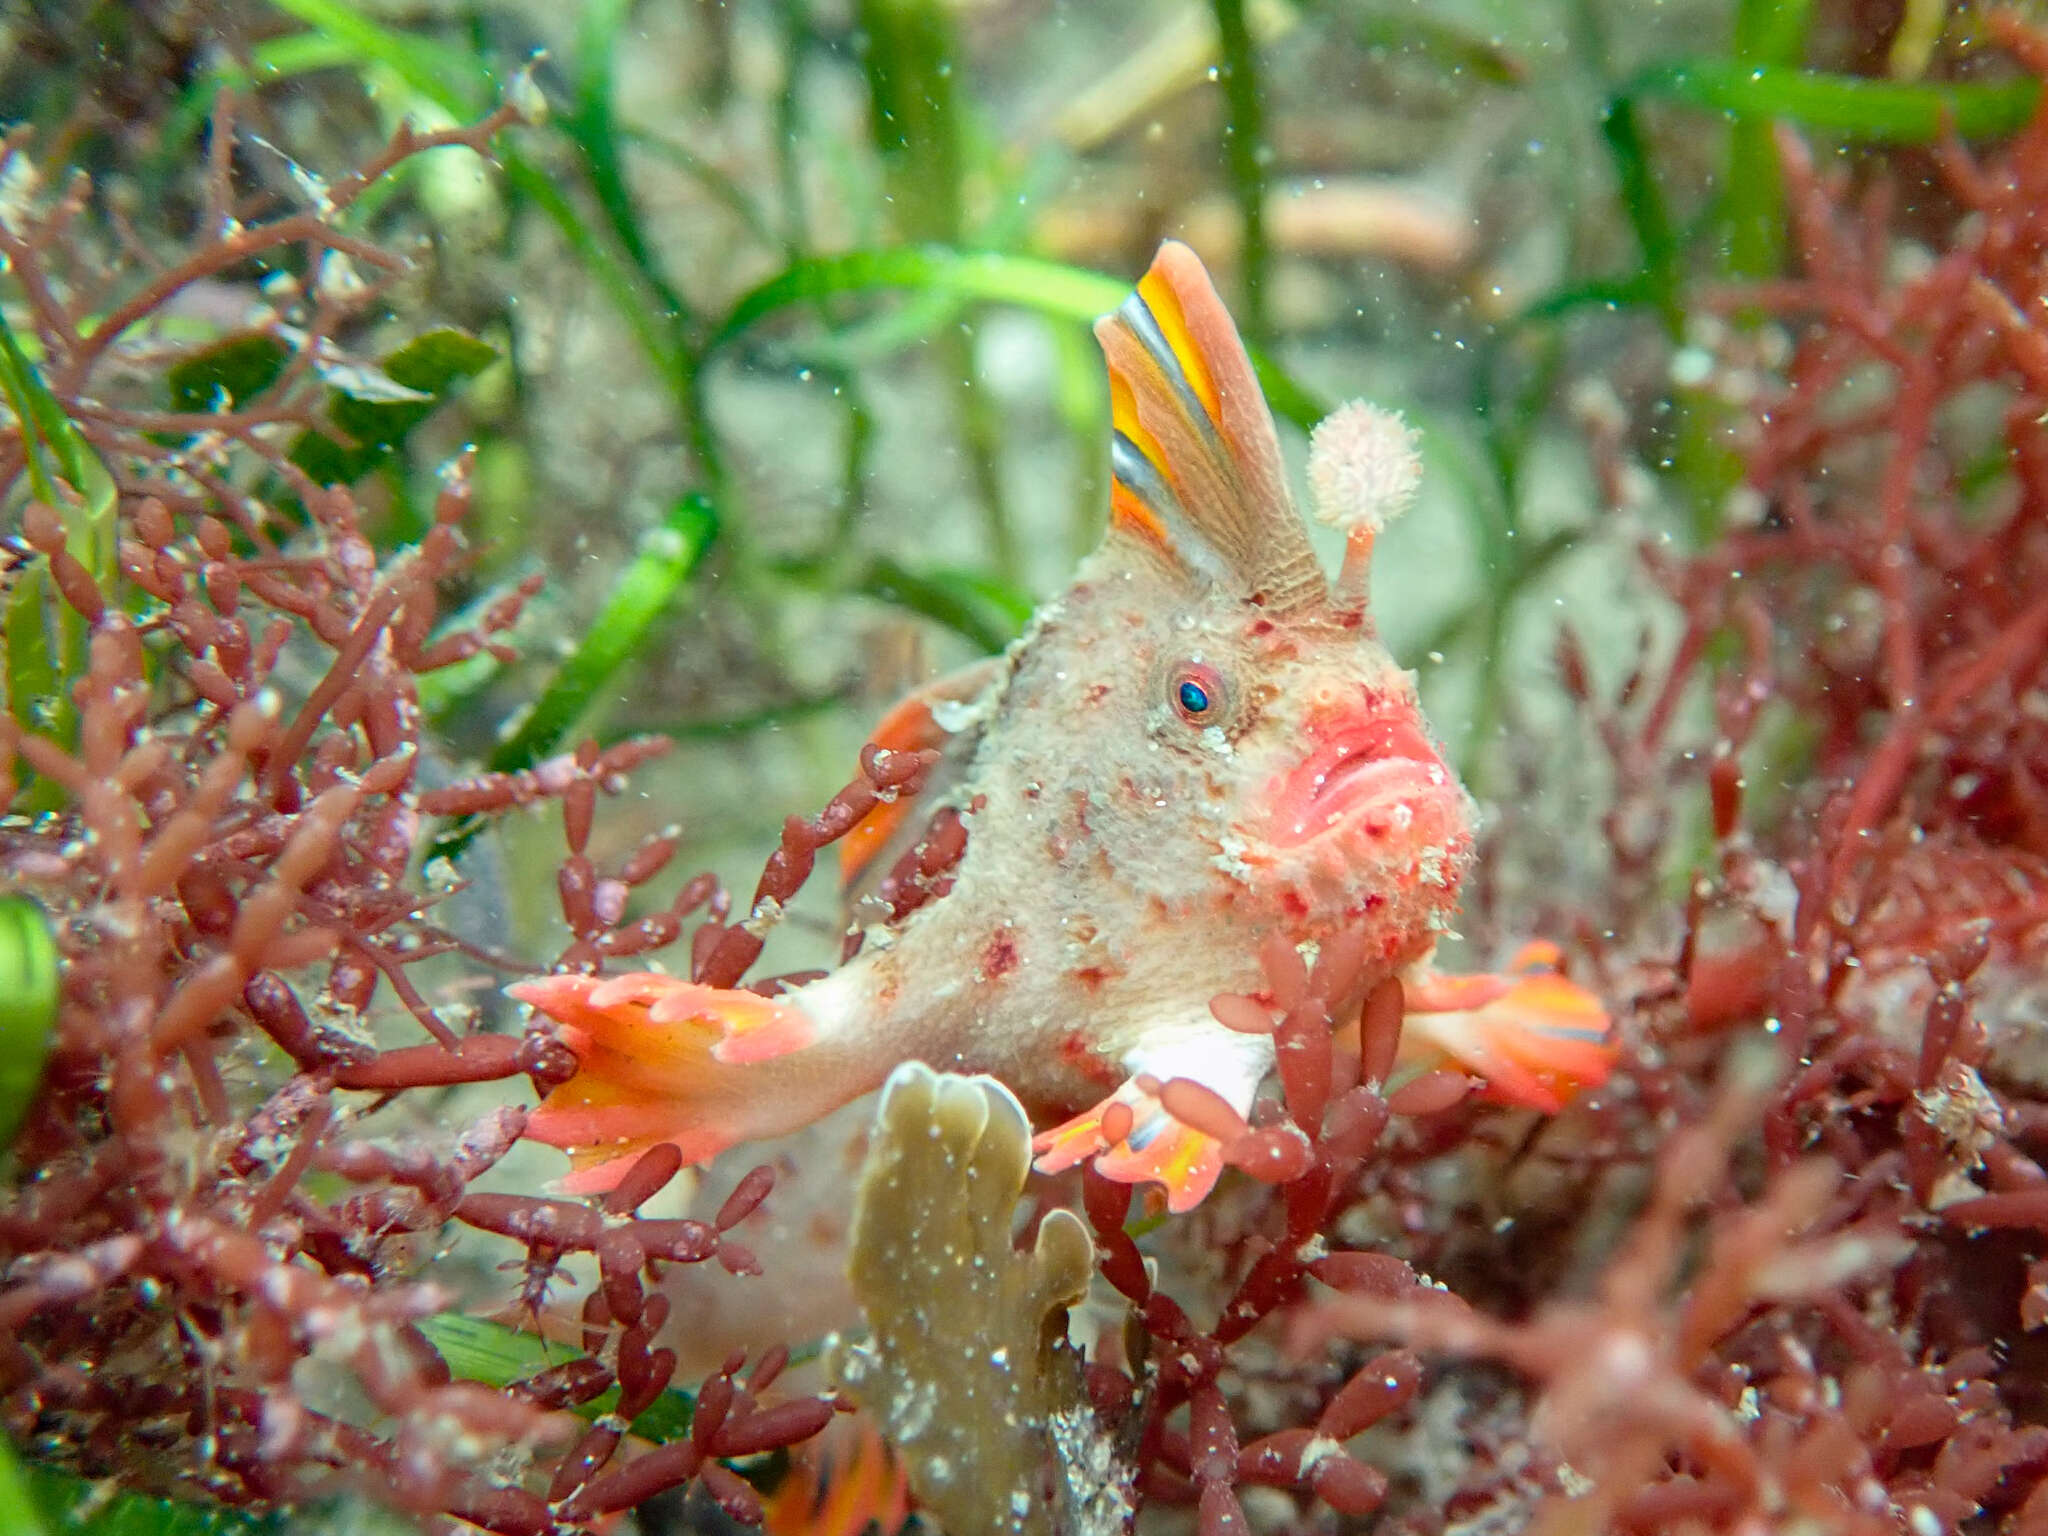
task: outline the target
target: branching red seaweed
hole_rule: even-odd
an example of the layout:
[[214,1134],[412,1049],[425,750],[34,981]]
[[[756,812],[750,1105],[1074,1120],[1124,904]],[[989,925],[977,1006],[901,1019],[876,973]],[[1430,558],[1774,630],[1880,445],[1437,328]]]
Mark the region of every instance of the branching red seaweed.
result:
[[[679,1172],[672,1149],[656,1149],[602,1203],[573,1203],[483,1187],[518,1139],[526,1111],[497,1106],[449,1129],[435,1107],[456,1086],[525,1081],[542,1094],[574,1068],[546,1027],[502,1034],[509,1006],[450,1006],[451,967],[520,972],[440,918],[463,885],[419,860],[434,821],[560,802],[569,846],[559,874],[571,964],[590,965],[672,942],[686,913],[709,899],[715,940],[726,908],[707,879],[648,917],[628,917],[629,894],[661,871],[675,844],[655,837],[603,874],[586,853],[596,802],[667,743],[592,744],[518,772],[429,785],[419,679],[483,651],[503,654],[534,582],[500,593],[472,624],[449,624],[443,596],[467,569],[468,461],[451,465],[424,537],[390,554],[373,544],[354,496],[310,480],[287,450],[299,433],[327,431],[320,378],[376,298],[377,284],[341,282],[337,259],[396,274],[406,263],[342,230],[339,219],[370,184],[411,155],[450,145],[479,151],[518,114],[508,107],[469,129],[400,134],[362,170],[326,186],[312,208],[257,221],[218,167],[193,248],[125,293],[93,290],[66,240],[89,189],[9,215],[0,252],[27,302],[49,390],[112,478],[113,564],[97,577],[65,509],[29,502],[21,549],[90,638],[67,723],[0,720],[0,799],[37,789],[54,808],[0,823],[0,882],[39,900],[58,938],[64,991],[45,1082],[13,1153],[24,1179],[0,1201],[0,1416],[31,1454],[133,1487],[273,1508],[352,1488],[403,1509],[526,1536],[571,1528],[696,1479],[736,1518],[759,1518],[754,1492],[723,1464],[809,1438],[835,1411],[815,1396],[762,1403],[786,1353],[765,1340],[750,1379],[739,1355],[697,1387],[687,1434],[648,1450],[629,1431],[671,1388],[677,1356],[654,1343],[670,1303],[653,1288],[665,1267],[713,1262],[740,1276],[759,1267],[732,1233],[770,1192],[768,1169],[747,1174],[711,1222],[635,1215]],[[421,1275],[424,1258],[458,1229],[488,1234],[520,1255],[522,1322],[535,1324],[571,1260],[594,1272],[580,1336],[538,1374],[502,1388],[454,1378],[434,1323],[475,1298]],[[125,370],[157,377],[206,345],[135,340],[194,285],[244,280],[263,266],[331,280],[266,283],[258,329],[289,344],[290,360],[259,393],[199,414],[113,406]],[[39,451],[12,418],[0,436],[0,484],[13,485]],[[873,769],[861,792],[902,782],[901,766]]]

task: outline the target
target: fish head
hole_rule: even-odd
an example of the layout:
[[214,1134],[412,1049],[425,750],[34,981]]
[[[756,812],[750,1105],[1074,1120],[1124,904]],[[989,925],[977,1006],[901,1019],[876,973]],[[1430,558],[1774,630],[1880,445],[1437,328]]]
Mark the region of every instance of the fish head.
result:
[[[1040,735],[1083,761],[1096,784],[1088,825],[1110,865],[1133,873],[1177,915],[1206,893],[1252,924],[1311,938],[1364,924],[1370,951],[1392,966],[1425,953],[1449,921],[1472,846],[1473,807],[1422,715],[1414,680],[1378,641],[1363,594],[1370,536],[1354,536],[1352,557],[1334,583],[1321,568],[1285,481],[1272,419],[1242,343],[1197,257],[1169,241],[1128,302],[1096,325],[1110,368],[1113,426],[1109,531],[1020,668],[1018,697],[1058,724]],[[1353,457],[1414,452],[1403,431],[1353,446]],[[1406,465],[1365,462],[1372,483],[1401,483]]]

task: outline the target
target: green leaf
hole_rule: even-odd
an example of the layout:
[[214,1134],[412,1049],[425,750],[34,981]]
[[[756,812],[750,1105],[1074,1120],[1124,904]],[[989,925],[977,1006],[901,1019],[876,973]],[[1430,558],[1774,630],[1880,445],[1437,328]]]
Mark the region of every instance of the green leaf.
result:
[[617,125],[613,115],[614,59],[631,0],[585,0],[577,47],[573,111],[563,122],[562,127],[579,151],[588,183],[620,247],[665,308],[680,315],[685,307],[655,259],[626,180]]
[[[116,489],[112,477],[49,388],[4,319],[0,315],[0,392],[21,428],[25,470],[31,495],[61,515],[68,550],[109,598],[117,596],[115,507]],[[66,748],[76,739],[77,721],[71,685],[85,674],[89,663],[90,627],[82,614],[57,598],[39,558],[15,580],[0,627],[6,646],[7,709],[25,727],[45,732]],[[36,782],[25,792],[15,809],[47,812],[62,803],[61,794],[48,782]]]
[[694,409],[693,361],[679,345],[667,320],[648,300],[640,272],[586,221],[553,174],[520,156],[508,153],[501,159],[506,182],[554,222],[566,244],[598,284],[671,395],[681,418],[688,422]]
[[58,1015],[60,990],[57,947],[48,919],[36,901],[24,896],[0,897],[0,1150],[11,1144],[36,1093]]
[[0,1435],[0,1536],[47,1536],[49,1528],[41,1517],[32,1494],[27,1472],[17,1458],[10,1443],[4,1435]]
[[1803,56],[1814,7],[1813,0],[1738,0],[1732,51],[1734,58],[1744,62],[1796,66]]
[[956,63],[960,48],[952,7],[937,0],[856,0],[855,23],[865,43],[858,53],[868,88],[870,139],[884,169],[891,221],[899,236],[913,240],[958,241],[966,226],[961,192],[967,170],[967,145]]
[[513,771],[531,766],[559,748],[611,677],[639,650],[648,630],[671,607],[718,532],[718,519],[707,499],[693,493],[680,501],[665,522],[646,536],[635,558],[624,571],[575,651],[566,659],[517,732],[497,748],[488,765],[494,771]]
[[1221,82],[1228,109],[1222,151],[1242,229],[1240,258],[1241,330],[1262,345],[1270,341],[1266,298],[1270,248],[1265,222],[1268,182],[1263,122],[1263,97],[1258,74],[1258,60],[1247,18],[1245,0],[1211,0],[1221,57]]
[[[1010,304],[1069,321],[1087,322],[1118,307],[1130,290],[1130,284],[1118,278],[1033,257],[922,245],[856,251],[837,256],[801,259],[740,297],[711,344],[715,348],[729,343],[763,319],[783,309],[852,294],[888,289],[947,293],[983,301]],[[1253,351],[1253,361],[1270,405],[1279,416],[1308,431],[1327,413],[1327,406],[1266,355]]]
[[[50,480],[52,476],[66,482],[79,499],[95,505],[103,499],[111,507],[111,479],[24,351],[11,328],[0,315],[0,385],[17,417],[23,422],[31,487],[36,495],[61,512],[66,504]],[[105,573],[85,551],[73,551],[97,577]],[[46,455],[54,459],[54,468],[44,460]],[[111,552],[104,568],[111,570]]]
[[41,1531],[49,1536],[263,1536],[289,1528],[284,1515],[260,1515],[192,1501],[163,1499],[125,1492],[109,1492],[110,1485],[30,1462],[19,1465],[27,1499],[15,1508],[18,1524],[7,1524],[8,1489],[0,1488],[0,1536]]
[[[0,641],[5,651],[5,677],[8,711],[24,729],[44,734],[51,728],[62,701],[63,684],[55,650],[51,642],[48,621],[59,600],[55,597],[44,561],[39,556],[17,572],[4,588],[4,618],[0,618]],[[38,804],[37,809],[49,809],[53,806]]]
[[[537,1375],[579,1354],[534,1335],[497,1322],[456,1313],[446,1313],[422,1320],[418,1328],[448,1365],[452,1375],[497,1389]],[[631,1424],[633,1434],[660,1444],[688,1433],[695,1402],[690,1393],[671,1387]],[[588,1420],[616,1410],[620,1393],[616,1387],[572,1411]]]
[[167,371],[166,379],[170,408],[182,412],[210,412],[218,409],[238,409],[270,388],[282,373],[291,353],[285,343],[270,332],[252,331],[227,336],[207,347],[182,358]]
[[1437,17],[1412,4],[1395,4],[1356,11],[1347,6],[1338,12],[1338,19],[1349,22],[1351,33],[1362,46],[1400,61],[1421,61],[1452,77],[1466,75],[1493,85],[1519,85],[1528,75],[1527,66],[1496,37],[1486,37],[1456,21]]
[[737,302],[712,342],[713,348],[724,345],[768,315],[782,309],[854,293],[893,288],[946,292],[987,301],[1012,304],[1071,320],[1086,321],[1114,309],[1129,291],[1129,285],[1113,277],[1036,258],[991,252],[967,252],[936,244],[853,251],[839,256],[802,259],[748,292]]
[[[671,607],[719,531],[713,504],[699,494],[683,497],[663,523],[647,535],[580,642],[563,663],[516,731],[499,745],[487,763],[492,772],[511,772],[527,768],[558,750],[616,672],[639,651],[650,628]],[[480,817],[460,820],[431,844],[427,858],[456,858],[482,826]]]
[[346,387],[336,387],[329,400],[328,419],[354,444],[350,447],[311,430],[302,435],[291,451],[291,461],[321,485],[352,485],[383,463],[397,447],[461,385],[498,357],[495,348],[460,330],[445,328],[422,334],[382,360],[380,370],[389,380],[426,398],[390,400],[360,398]]
[[339,0],[271,0],[276,7],[328,37],[358,65],[380,64],[397,74],[411,89],[458,119],[473,116],[485,109],[494,90],[491,71],[476,54],[426,38],[385,28],[364,14],[360,5]]
[[1256,375],[1269,407],[1277,417],[1292,424],[1304,433],[1310,432],[1331,412],[1331,406],[1318,395],[1300,382],[1263,350],[1247,348]]
[[987,653],[1001,650],[1021,631],[1033,608],[1028,598],[1007,584],[971,571],[947,569],[914,572],[884,557],[876,557],[852,584],[853,590],[923,615],[957,631]]
[[1780,119],[1873,141],[1923,143],[1937,139],[1946,115],[1963,138],[1998,137],[2021,128],[2035,110],[2040,88],[2038,81],[1914,83],[1713,59],[1698,59],[1665,64],[1635,77],[1626,93],[1637,98],[1664,99],[1727,113]]
[[[578,102],[579,116],[565,125],[614,235],[630,248],[624,257],[586,221],[558,172],[509,149],[499,151],[499,165],[506,184],[546,214],[606,294],[674,399],[701,456],[709,444],[695,429],[692,361],[677,344],[672,312],[679,301],[648,256],[609,140],[617,126],[589,105],[594,97],[587,93]],[[276,65],[315,67],[347,62],[363,72],[387,72],[458,121],[479,116],[492,100],[498,82],[489,67],[473,53],[380,26],[344,0],[272,0],[280,8],[311,26],[330,48],[309,44]],[[596,0],[603,10],[586,24],[586,41],[603,42],[609,29],[623,18],[624,0]],[[593,127],[602,127],[603,142],[587,139]],[[588,80],[591,92],[604,88],[601,80]],[[278,50],[284,39],[264,47]]]
[[1608,102],[1599,125],[1616,171],[1622,203],[1639,248],[1642,262],[1641,272],[1648,297],[1661,310],[1668,329],[1676,336],[1682,325],[1682,307],[1679,300],[1678,248],[1656,170],[1645,141],[1633,99],[1625,94]]
[[489,1320],[451,1312],[422,1319],[417,1327],[446,1362],[453,1376],[499,1389],[560,1364],[577,1353],[532,1334]]

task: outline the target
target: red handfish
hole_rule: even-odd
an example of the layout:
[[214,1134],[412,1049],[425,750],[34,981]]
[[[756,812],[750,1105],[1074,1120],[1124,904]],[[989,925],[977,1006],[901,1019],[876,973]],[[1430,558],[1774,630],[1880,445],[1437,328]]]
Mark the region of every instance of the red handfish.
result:
[[1310,465],[1319,514],[1347,529],[1350,550],[1334,585],[1319,565],[1285,482],[1274,425],[1234,326],[1194,252],[1169,241],[1125,304],[1095,325],[1109,368],[1113,423],[1111,512],[1104,541],[1005,654],[923,689],[884,722],[883,745],[943,743],[945,758],[916,804],[881,807],[847,845],[856,890],[943,805],[958,809],[968,840],[949,893],[870,935],[861,953],[833,974],[772,999],[651,974],[550,976],[510,990],[560,1022],[580,1070],[533,1114],[527,1134],[572,1153],[571,1191],[607,1189],[646,1147],[667,1140],[698,1162],[736,1143],[789,1132],[881,1084],[899,1061],[998,1076],[1035,1112],[1084,1113],[1039,1136],[1040,1168],[1053,1172],[1091,1157],[1110,1178],[1161,1183],[1175,1212],[1200,1202],[1224,1166],[1220,1141],[1167,1115],[1153,1089],[1172,1078],[1195,1079],[1244,1115],[1275,1064],[1271,1037],[1224,1028],[1208,1007],[1217,994],[1260,991],[1260,941],[1276,930],[1305,945],[1351,930],[1364,936],[1362,990],[1398,973],[1408,986],[1407,1053],[1468,1068],[1498,1097],[1548,1110],[1608,1071],[1607,1018],[1594,998],[1560,976],[1448,977],[1428,968],[1473,849],[1472,807],[1421,715],[1413,680],[1377,641],[1365,597],[1374,532],[1412,489],[1419,464],[1398,418],[1353,405],[1318,430]]

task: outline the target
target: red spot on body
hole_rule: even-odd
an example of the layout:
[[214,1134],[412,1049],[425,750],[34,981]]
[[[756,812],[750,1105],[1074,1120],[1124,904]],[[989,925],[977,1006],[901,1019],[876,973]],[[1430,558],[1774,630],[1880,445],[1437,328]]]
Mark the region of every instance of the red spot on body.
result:
[[1021,958],[1011,929],[1002,928],[993,935],[982,952],[980,970],[982,977],[988,980],[998,979],[1015,970]]
[[1099,965],[1091,965],[1078,968],[1073,972],[1075,979],[1091,992],[1099,991],[1103,984],[1117,973],[1110,967]]
[[1281,892],[1281,905],[1289,916],[1296,919],[1305,918],[1311,909],[1309,903],[1299,891],[1289,888]]
[[1083,702],[1088,705],[1098,705],[1109,696],[1111,690],[1109,684],[1099,682],[1091,685],[1084,693]]
[[1061,1063],[1092,1083],[1112,1087],[1122,1079],[1117,1067],[1094,1050],[1086,1036],[1076,1033],[1065,1036],[1057,1047]]

